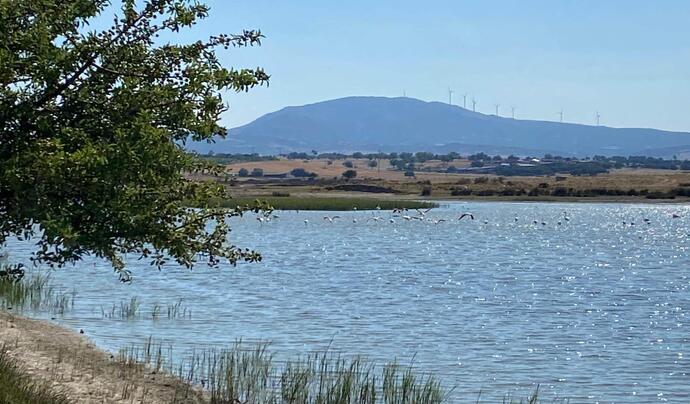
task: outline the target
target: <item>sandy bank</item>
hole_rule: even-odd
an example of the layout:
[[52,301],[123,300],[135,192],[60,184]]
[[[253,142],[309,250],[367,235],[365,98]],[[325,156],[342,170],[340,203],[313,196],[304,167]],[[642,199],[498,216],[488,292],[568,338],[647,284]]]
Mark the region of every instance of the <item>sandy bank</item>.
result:
[[20,317],[4,311],[0,311],[0,345],[32,376],[48,381],[58,391],[62,392],[75,403],[203,403],[199,393],[191,390],[179,380],[166,375],[156,374],[147,369],[128,367],[118,363],[109,353],[99,350],[88,338],[88,330],[82,335],[48,322]]

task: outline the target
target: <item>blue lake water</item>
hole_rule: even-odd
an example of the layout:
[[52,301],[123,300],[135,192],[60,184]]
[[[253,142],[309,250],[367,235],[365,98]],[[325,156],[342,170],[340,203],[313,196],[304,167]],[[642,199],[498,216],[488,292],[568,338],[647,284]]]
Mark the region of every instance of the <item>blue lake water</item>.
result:
[[[476,397],[479,390],[486,401],[506,395],[525,396],[539,383],[543,398],[569,398],[571,402],[690,402],[690,205],[511,203],[448,203],[428,213],[427,218],[450,220],[439,224],[395,218],[389,223],[390,212],[338,212],[342,218],[328,224],[322,212],[278,212],[279,218],[263,225],[250,216],[234,221],[233,243],[261,250],[265,259],[259,264],[247,264],[215,270],[199,267],[191,272],[171,265],[160,272],[133,258],[129,264],[135,275],[133,284],[120,284],[106,262],[92,260],[52,273],[53,285],[77,290],[75,309],[54,321],[83,330],[100,346],[113,351],[152,336],[172,343],[178,352],[198,345],[225,346],[242,337],[245,341],[269,340],[279,359],[330,346],[346,354],[363,354],[378,361],[410,361],[440,377],[446,386],[455,386],[456,397]],[[128,321],[104,318],[100,309],[137,295],[146,307],[154,302],[169,304],[181,298],[192,318],[154,321],[147,319]],[[28,257],[32,244],[15,242],[8,244],[14,260]],[[456,219],[464,211],[472,212],[477,220]],[[365,220],[374,214],[386,217],[381,223]]]

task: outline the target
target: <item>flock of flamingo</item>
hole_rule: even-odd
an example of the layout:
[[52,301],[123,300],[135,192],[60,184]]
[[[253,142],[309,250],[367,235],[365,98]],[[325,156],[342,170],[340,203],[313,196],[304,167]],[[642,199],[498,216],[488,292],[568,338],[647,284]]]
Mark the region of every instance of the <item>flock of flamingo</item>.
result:
[[[415,209],[416,214],[405,208],[396,208],[388,218],[375,214],[365,218],[360,218],[354,217],[351,219],[354,224],[360,221],[369,222],[383,222],[396,223],[396,220],[402,220],[410,222],[415,221],[430,223],[437,225],[446,222],[454,221],[452,218],[430,218],[426,215],[434,208],[430,208],[425,210]],[[332,224],[339,220],[345,220],[341,215],[324,215],[322,220]],[[260,216],[255,219],[261,223],[269,222],[280,217],[276,215],[270,215],[266,216]],[[464,212],[456,220],[458,223],[464,219],[469,220],[475,220],[474,214],[470,212]],[[559,226],[571,220],[566,211],[555,223]],[[531,224],[546,226],[547,221],[533,220]],[[635,226],[635,221],[622,221],[623,226]],[[651,224],[651,220],[647,218],[642,218],[645,224]],[[672,214],[673,220],[682,217],[677,214]],[[305,219],[303,224],[307,225],[310,223],[310,219]],[[521,220],[516,216],[514,220],[515,224]],[[484,220],[483,223],[488,224],[488,220]],[[377,211],[382,210],[377,207]],[[357,210],[357,207],[352,210]]]

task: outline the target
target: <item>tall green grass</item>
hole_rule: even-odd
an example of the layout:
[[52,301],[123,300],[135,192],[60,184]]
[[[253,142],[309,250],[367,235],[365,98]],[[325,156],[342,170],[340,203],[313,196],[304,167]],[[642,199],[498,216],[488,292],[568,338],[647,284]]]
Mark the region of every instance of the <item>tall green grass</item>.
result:
[[14,359],[9,356],[6,347],[2,346],[0,349],[0,403],[23,404],[68,404],[69,402],[65,396],[52,390],[47,383],[42,383],[32,378],[21,369]]
[[214,201],[213,205],[217,207],[234,208],[238,206],[255,206],[257,200],[266,203],[276,210],[309,210],[332,211],[365,210],[392,210],[397,208],[416,209],[426,209],[436,207],[439,205],[432,202],[409,200],[395,200],[368,198],[328,197],[258,197],[256,198],[236,198]]
[[68,293],[64,291],[60,291],[50,284],[48,275],[35,274],[18,281],[14,281],[8,278],[0,277],[0,306],[8,309],[19,310],[46,311],[55,314],[63,314],[74,307],[75,292]]
[[103,318],[127,320],[135,320],[146,319],[159,320],[165,318],[170,320],[175,319],[190,319],[192,315],[192,310],[182,305],[182,298],[173,303],[164,306],[158,303],[153,303],[149,311],[145,311],[141,302],[138,297],[133,297],[128,300],[123,300],[118,304],[113,304],[110,308],[101,307],[101,314]]
[[[414,368],[393,363],[378,366],[362,357],[346,358],[331,352],[314,353],[281,363],[276,362],[266,343],[261,343],[247,347],[241,341],[226,349],[209,349],[196,350],[180,360],[173,360],[171,347],[167,349],[149,338],[141,348],[131,347],[120,351],[117,361],[126,369],[135,369],[142,364],[151,371],[167,370],[190,385],[202,386],[207,392],[210,402],[214,404],[226,403],[303,404],[404,404],[434,404],[447,402],[449,393],[435,377],[417,372]],[[178,364],[173,368],[173,362]]]

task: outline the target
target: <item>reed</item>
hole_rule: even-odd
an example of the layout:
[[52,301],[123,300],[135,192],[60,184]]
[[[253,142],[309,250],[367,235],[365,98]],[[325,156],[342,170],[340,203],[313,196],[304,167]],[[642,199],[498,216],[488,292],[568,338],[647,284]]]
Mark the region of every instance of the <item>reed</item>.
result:
[[103,318],[127,320],[137,320],[149,318],[153,320],[158,320],[165,318],[170,320],[177,319],[191,319],[192,315],[192,310],[182,305],[182,299],[179,299],[174,303],[169,304],[165,307],[156,302],[151,305],[150,311],[144,312],[142,304],[138,297],[134,297],[122,301],[118,304],[114,304],[108,308],[101,306],[101,314]]
[[172,347],[168,352],[158,343],[149,338],[141,348],[131,347],[120,352],[118,359],[124,369],[151,369],[157,372],[167,368],[171,370],[173,361],[177,364],[173,374],[188,384],[200,386],[207,391],[210,403],[250,402],[271,404],[286,403],[352,404],[356,403],[373,404],[399,404],[408,403],[431,404],[447,402],[449,394],[438,380],[431,375],[420,374],[412,366],[404,367],[394,363],[378,366],[362,357],[347,358],[330,352],[314,353],[281,363],[275,361],[267,343],[260,343],[247,347],[240,341],[225,349],[210,348],[192,351],[190,355],[177,360],[172,355]]
[[6,278],[0,278],[0,304],[6,308],[21,311],[21,310],[46,311],[55,314],[61,315],[74,307],[76,292],[69,292],[58,290],[50,284],[48,275],[34,274],[29,277],[16,281]]

